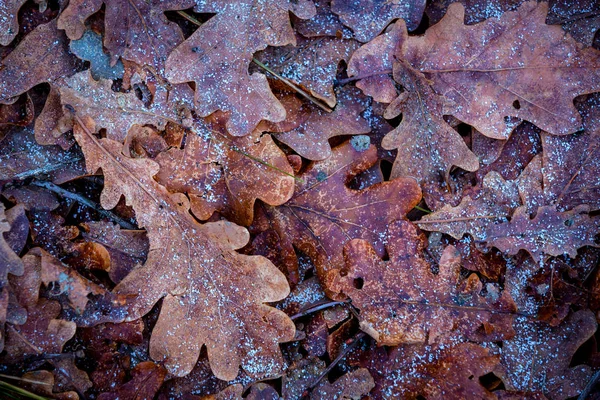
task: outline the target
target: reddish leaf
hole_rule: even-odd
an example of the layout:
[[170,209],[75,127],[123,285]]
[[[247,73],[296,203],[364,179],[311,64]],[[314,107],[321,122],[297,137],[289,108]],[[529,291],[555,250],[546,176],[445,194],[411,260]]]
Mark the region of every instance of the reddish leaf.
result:
[[19,32],[18,16],[18,12],[21,7],[27,0],[6,0],[0,9],[0,45],[5,46],[9,45],[10,43]]
[[57,28],[56,19],[38,26],[22,40],[12,52],[2,60],[0,71],[0,103],[13,103],[13,98],[23,93],[38,84],[54,80],[62,76],[75,72],[75,64],[74,57],[70,55],[66,38]]
[[204,117],[218,110],[230,112],[230,118],[227,124],[227,130],[234,136],[243,136],[251,133],[262,119],[279,123],[285,118],[285,110],[271,92],[265,76],[259,73],[249,75],[248,66],[255,52],[264,49],[268,46],[282,46],[295,43],[295,37],[289,22],[289,10],[301,18],[310,18],[315,12],[314,5],[307,0],[292,2],[285,0],[270,0],[260,3],[247,0],[235,2],[219,0],[209,0],[196,7],[196,12],[217,13],[213,18],[203,25],[169,55],[166,68],[167,78],[173,83],[196,82],[196,112]]
[[326,286],[335,293],[344,293],[352,299],[352,304],[360,310],[360,328],[376,339],[379,345],[396,345],[401,343],[442,342],[457,335],[471,337],[482,325],[486,326],[486,334],[500,338],[510,336],[512,332],[504,332],[499,328],[493,329],[494,324],[501,325],[512,319],[511,313],[516,311],[508,293],[481,295],[483,286],[475,274],[464,280],[460,279],[460,256],[453,246],[446,247],[439,263],[438,275],[431,273],[431,266],[423,257],[424,239],[410,222],[400,221],[390,225],[388,243],[389,262],[382,261],[368,242],[361,240],[353,240],[346,245],[344,254],[347,267],[330,271],[327,275]]
[[528,251],[535,260],[540,260],[543,254],[554,256],[569,254],[572,258],[576,257],[578,248],[588,245],[598,246],[595,240],[600,224],[600,219],[587,215],[587,206],[582,206],[566,212],[559,212],[550,206],[539,207],[535,217],[532,220],[524,207],[519,207],[514,213],[510,223],[489,226],[484,239],[487,243],[509,254],[513,255],[522,249]]
[[198,358],[202,345],[206,344],[212,369],[217,377],[228,381],[236,377],[240,365],[253,376],[277,375],[282,361],[277,343],[293,339],[295,327],[285,314],[263,304],[281,299],[290,292],[284,276],[266,258],[244,256],[233,251],[247,244],[248,236],[246,229],[224,221],[200,225],[189,215],[187,201],[181,196],[173,195],[151,178],[158,172],[158,164],[148,159],[131,159],[120,154],[121,145],[113,140],[95,138],[88,127],[76,124],[75,136],[85,155],[88,171],[94,172],[101,168],[106,178],[101,201],[104,208],[113,208],[123,194],[136,212],[139,225],[147,229],[150,242],[150,251],[145,265],[135,269],[114,289],[116,294],[130,299],[125,306],[128,313],[126,319],[130,321],[142,317],[163,297],[162,309],[150,342],[150,354],[155,360],[162,361],[173,375],[182,376],[190,373]]
[[102,393],[97,400],[116,400],[120,399],[143,400],[152,400],[162,384],[168,372],[162,367],[152,362],[147,361],[139,364],[131,371],[132,379],[128,382],[120,386],[115,390],[108,393]]
[[425,0],[405,0],[399,1],[377,0],[364,2],[353,0],[332,0],[331,7],[332,11],[340,17],[341,21],[352,29],[357,40],[364,42],[370,41],[376,36],[391,22],[395,19],[400,18],[404,20],[411,31],[418,27],[425,8]]
[[216,210],[231,221],[249,226],[253,218],[253,207],[257,198],[271,205],[279,205],[284,203],[292,196],[294,188],[293,172],[284,153],[276,146],[270,135],[262,135],[258,130],[243,138],[230,137],[224,129],[223,118],[214,118],[204,123],[199,123],[193,134],[187,137],[185,149],[174,148],[162,154],[156,159],[161,168],[157,176],[158,181],[171,191],[189,193],[191,204],[191,210],[200,220],[207,220]]
[[85,31],[85,21],[105,3],[105,35],[104,46],[111,54],[114,61],[119,57],[152,67],[162,75],[165,61],[172,50],[184,40],[183,35],[177,24],[169,21],[163,13],[168,10],[184,9],[192,6],[195,2],[187,0],[151,1],[133,0],[129,1],[111,0],[72,0],[60,16],[58,20],[58,29],[64,29],[68,37],[72,40],[80,39]]
[[4,234],[9,232],[11,228],[6,215],[4,205],[0,203],[0,283],[0,289],[6,285],[8,274],[19,275],[23,275],[23,264],[20,258],[13,250],[5,238]]
[[543,393],[550,399],[564,399],[577,396],[585,386],[592,373],[588,366],[582,365],[570,367],[571,359],[579,347],[595,333],[597,326],[596,319],[592,312],[583,310],[572,314],[561,326],[554,328],[522,318],[516,319],[514,327],[517,334],[513,339],[504,341],[501,363],[496,371],[502,379],[507,389],[514,391],[523,391],[529,395],[539,391]]
[[[280,237],[283,250],[290,256],[287,260],[294,260],[294,246],[310,256],[316,267],[318,275],[322,280],[328,270],[342,263],[342,248],[345,243],[355,238],[361,238],[373,243],[378,255],[382,256],[384,252],[385,237],[384,233],[388,223],[396,219],[402,218],[420,201],[420,191],[415,181],[408,178],[401,178],[374,185],[364,190],[351,190],[346,185],[356,174],[368,168],[376,162],[376,150],[373,145],[367,149],[355,148],[348,142],[333,149],[333,155],[326,160],[312,163],[301,176],[294,195],[285,205],[277,207],[264,207],[263,210],[273,227]],[[287,266],[289,271],[297,270],[297,266]]]

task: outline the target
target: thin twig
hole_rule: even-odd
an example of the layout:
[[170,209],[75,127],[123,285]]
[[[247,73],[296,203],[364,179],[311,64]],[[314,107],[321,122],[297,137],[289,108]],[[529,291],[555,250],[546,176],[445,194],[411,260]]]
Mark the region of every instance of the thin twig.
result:
[[[325,111],[329,113],[333,111],[331,108],[312,96],[292,82],[277,73],[261,62],[255,58],[251,60],[257,65],[272,75],[286,85],[308,100],[312,103],[320,108]],[[183,11],[177,11],[177,15],[178,14],[190,22],[194,23],[198,26],[202,26],[202,22],[201,22],[192,16],[188,14]]]
[[304,398],[308,397],[310,393],[337,364],[357,345],[360,340],[366,336],[365,332],[360,332],[352,338],[350,343],[346,342],[348,343],[346,347],[340,351],[338,355],[327,367],[319,376],[319,377],[312,382],[308,389],[304,392],[302,397]]
[[65,198],[68,198],[88,207],[93,209],[99,213],[104,217],[109,219],[119,224],[123,229],[133,230],[137,228],[132,224],[108,210],[104,210],[100,205],[85,197],[79,194],[68,191],[53,183],[44,181],[32,181],[32,185],[45,188]]

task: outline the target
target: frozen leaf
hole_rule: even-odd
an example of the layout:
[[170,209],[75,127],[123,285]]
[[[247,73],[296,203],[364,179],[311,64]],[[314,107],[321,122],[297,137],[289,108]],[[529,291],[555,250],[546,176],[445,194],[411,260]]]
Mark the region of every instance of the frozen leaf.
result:
[[198,4],[195,9],[199,13],[218,13],[205,23],[171,53],[167,61],[166,74],[171,83],[196,82],[196,112],[204,117],[218,110],[231,113],[226,129],[234,136],[243,136],[251,133],[261,120],[279,122],[285,118],[285,110],[270,90],[266,77],[261,73],[248,74],[248,68],[254,53],[269,46],[283,46],[297,43],[288,18],[290,10],[297,16],[305,19],[313,16],[315,12],[314,5],[307,1],[293,2],[286,0],[272,0],[257,2],[246,0],[233,2],[222,0],[210,0]]
[[481,186],[475,189],[472,194],[465,195],[459,204],[455,207],[449,204],[444,205],[441,209],[422,217],[420,221],[416,222],[420,228],[429,231],[439,231],[460,240],[467,232],[476,240],[480,241],[485,240],[489,226],[507,220],[511,215],[513,210],[521,204],[516,181],[505,181],[500,174],[491,171],[484,179]]
[[23,264],[20,258],[13,250],[5,238],[4,234],[9,232],[11,228],[6,216],[4,205],[0,203],[0,280],[0,290],[6,285],[8,274],[17,275],[23,275]]
[[[325,160],[311,163],[297,183],[294,196],[284,205],[277,207],[264,207],[263,211],[280,238],[283,251],[289,255],[288,262],[295,260],[294,247],[309,255],[315,264],[319,278],[323,278],[328,270],[343,263],[342,250],[345,243],[357,237],[373,243],[378,255],[383,256],[386,241],[385,230],[390,221],[403,218],[420,200],[421,192],[416,182],[409,178],[400,178],[377,184],[363,190],[351,190],[346,185],[353,177],[373,165],[377,159],[376,149],[372,145],[365,151],[357,151],[347,142],[333,149],[333,155]],[[287,270],[294,271],[298,267],[288,266]]]
[[584,131],[572,135],[556,137],[542,132],[543,158],[543,188],[549,204],[555,204],[559,210],[569,209],[581,204],[587,204],[593,209],[600,209],[600,146],[600,96],[596,94],[588,97],[579,107],[584,119]]
[[305,39],[297,37],[296,44],[283,47],[270,47],[260,55],[259,60],[266,64],[273,70],[291,81],[308,89],[313,96],[324,101],[332,108],[336,106],[336,94],[333,87],[334,80],[337,74],[338,64],[342,61],[347,62],[354,51],[359,45],[356,41],[333,38],[325,38]]
[[83,71],[58,83],[62,105],[69,105],[77,110],[82,115],[91,117],[96,124],[95,129],[106,129],[108,137],[119,142],[124,140],[130,127],[135,124],[142,125],[151,124],[162,130],[168,121],[180,121],[180,109],[186,106],[187,97],[191,98],[191,90],[186,91],[182,86],[173,87],[171,91],[165,86],[157,84],[150,106],[141,101],[133,90],[127,93],[116,92],[111,89],[113,81],[102,79],[98,81],[93,80],[89,71]]
[[286,106],[294,110],[296,121],[300,122],[298,126],[290,130],[288,129],[280,130],[277,124],[265,124],[268,131],[281,132],[274,137],[289,146],[302,156],[311,160],[324,160],[332,155],[329,139],[337,136],[367,134],[370,130],[369,123],[361,115],[367,108],[365,100],[357,89],[349,87],[338,93],[336,109],[330,114],[311,105],[303,103],[294,96],[288,96],[283,101]]
[[320,384],[315,388],[311,394],[310,399],[320,400],[337,399],[350,399],[359,400],[368,394],[375,385],[372,376],[366,368],[361,368],[354,371],[348,372],[334,382],[330,384],[327,379],[322,380]]
[[131,372],[132,378],[129,382],[121,385],[113,391],[107,393],[103,393],[98,396],[98,400],[116,400],[120,399],[141,400],[153,399],[156,393],[162,384],[168,372],[161,366],[149,361],[145,361],[140,363],[133,368]]
[[562,0],[552,0],[548,2],[550,7],[547,19],[547,24],[561,24],[564,30],[586,46],[592,46],[594,42],[594,38],[597,32],[600,28],[600,11],[596,0],[579,0],[575,2],[570,2]]
[[539,207],[534,218],[530,217],[525,207],[520,207],[516,209],[509,223],[488,226],[484,240],[489,244],[508,254],[515,255],[522,249],[530,253],[537,262],[545,255],[558,256],[565,254],[575,258],[580,247],[587,246],[599,246],[595,240],[600,226],[600,218],[588,215],[586,206],[580,206],[570,211],[560,212],[551,206]]
[[69,75],[75,72],[75,58],[69,53],[67,39],[57,28],[55,19],[45,24],[39,25],[22,40],[13,51],[0,62],[0,103],[12,103],[14,97],[23,93],[38,84],[51,81],[63,76]]
[[36,142],[41,145],[58,145],[65,150],[69,149],[73,145],[74,141],[72,138],[68,138],[63,134],[72,128],[72,124],[70,120],[63,115],[62,105],[60,99],[60,93],[57,87],[52,84],[46,102],[40,115],[36,118],[34,128]]
[[401,343],[442,342],[456,335],[469,337],[484,326],[487,334],[501,338],[511,334],[494,328],[494,324],[504,324],[512,319],[514,305],[508,294],[481,296],[483,285],[474,273],[463,281],[460,276],[461,256],[453,246],[446,247],[439,263],[439,272],[435,275],[422,254],[425,244],[424,238],[409,221],[399,221],[390,225],[387,248],[390,260],[382,261],[369,243],[363,240],[353,240],[346,245],[344,255],[347,267],[330,271],[326,278],[326,285],[333,293],[342,293],[352,298],[352,304],[360,310],[360,327],[375,338],[379,345],[397,345]]
[[[402,31],[395,48],[395,54],[404,72],[418,80],[420,85],[445,98],[446,113],[475,127],[478,131],[491,138],[506,139],[515,125],[513,117],[527,120],[552,134],[562,135],[576,132],[581,126],[581,117],[573,105],[573,97],[600,90],[600,52],[592,48],[583,49],[569,36],[565,36],[560,27],[544,24],[548,7],[547,3],[528,2],[523,4],[517,11],[504,13],[501,17],[470,26],[464,25],[464,7],[459,4],[451,4],[445,17],[422,36],[408,37],[403,22],[399,21],[395,26]],[[390,56],[378,54],[386,59]]]
[[307,38],[323,36],[332,36],[337,37],[339,32],[343,38],[347,38],[352,36],[352,32],[341,23],[338,16],[331,11],[331,0],[315,0],[314,2],[316,9],[316,15],[309,19],[303,20],[296,18],[293,19],[295,29],[302,35]]
[[58,20],[58,29],[64,29],[68,37],[72,40],[80,39],[84,35],[85,27],[85,21],[105,4],[105,33],[104,46],[112,56],[113,64],[119,57],[152,67],[160,74],[163,74],[165,60],[171,51],[184,40],[183,35],[177,24],[169,21],[164,12],[170,10],[184,9],[193,6],[195,1],[185,0],[170,0],[166,1],[156,0],[149,1],[137,0],[126,1],[114,0],[72,0],[60,16]]
[[115,295],[129,299],[125,305],[126,321],[135,320],[146,314],[162,298],[162,308],[150,341],[150,357],[163,363],[174,376],[185,376],[194,368],[203,344],[207,347],[211,367],[216,376],[224,380],[231,380],[237,376],[240,365],[250,374],[256,376],[273,376],[280,372],[282,361],[278,343],[293,339],[295,330],[294,324],[284,313],[264,304],[282,299],[290,292],[284,276],[264,257],[242,255],[234,251],[246,244],[249,238],[247,230],[227,221],[199,224],[188,212],[189,205],[182,195],[172,195],[152,178],[158,171],[158,164],[148,159],[133,159],[121,155],[121,143],[108,139],[97,139],[88,128],[77,123],[74,134],[85,155],[88,171],[93,172],[102,169],[105,179],[105,186],[101,198],[102,206],[107,209],[114,208],[122,195],[136,212],[138,225],[147,229],[150,249],[146,263],[132,271],[114,290]]
[[401,398],[412,399],[422,396],[430,400],[463,399],[496,399],[495,395],[486,390],[479,382],[479,378],[493,371],[500,358],[488,349],[472,343],[460,343],[451,346],[442,345],[432,346],[419,344],[413,345],[405,345],[393,348],[388,356],[383,349],[379,350],[374,354],[369,354],[370,358],[361,364],[369,369],[373,375],[376,386],[372,393],[373,398],[379,398],[388,400]]
[[558,327],[553,327],[522,318],[516,319],[514,326],[517,335],[512,339],[504,341],[501,362],[496,372],[502,379],[508,390],[530,393],[541,392],[549,399],[554,400],[571,398],[578,395],[585,386],[592,374],[591,369],[585,365],[571,366],[571,360],[578,348],[596,332],[597,325],[595,316],[591,311],[583,310],[574,313]]
[[220,213],[232,221],[246,226],[252,222],[254,203],[259,199],[270,205],[279,205],[284,203],[292,196],[294,189],[293,171],[285,155],[274,142],[270,135],[263,135],[257,130],[244,137],[231,137],[225,129],[223,115],[218,115],[197,123],[192,133],[188,135],[184,149],[174,148],[159,155],[156,160],[160,165],[160,170],[157,176],[158,181],[171,191],[187,193],[190,197],[191,209],[195,216],[202,220],[208,219],[216,211]]
[[383,0],[361,1],[357,0],[332,0],[331,7],[332,11],[339,16],[342,22],[353,30],[355,38],[362,42],[368,42],[377,36],[392,20],[400,18],[405,20],[410,31],[414,30],[419,26],[425,7],[426,0],[397,0],[395,1]]
[[5,0],[0,5],[0,45],[5,46],[9,45],[10,43],[19,32],[18,16],[18,12],[21,7],[27,0]]
[[80,400],[76,391],[54,391],[55,382],[55,378],[52,372],[44,370],[38,370],[25,373],[21,378],[23,381],[21,386],[25,389],[37,394],[44,396],[48,396],[51,398],[61,400]]
[[82,59],[90,62],[90,71],[92,76],[95,80],[104,79],[111,79],[115,80],[123,77],[124,71],[123,63],[119,60],[113,67],[110,63],[110,56],[104,52],[102,45],[102,36],[91,30],[86,30],[80,39],[71,41],[69,47],[72,53]]

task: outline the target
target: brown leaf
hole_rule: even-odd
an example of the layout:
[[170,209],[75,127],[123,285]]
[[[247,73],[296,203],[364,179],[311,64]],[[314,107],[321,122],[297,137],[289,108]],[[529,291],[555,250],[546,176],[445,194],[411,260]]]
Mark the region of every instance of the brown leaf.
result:
[[[333,149],[332,157],[322,161],[313,162],[299,178],[294,196],[284,205],[277,207],[264,207],[263,211],[280,238],[282,249],[289,255],[288,262],[294,259],[294,247],[309,255],[315,264],[318,276],[322,279],[328,270],[343,262],[342,253],[343,245],[352,239],[361,238],[373,243],[378,255],[384,256],[385,232],[388,222],[402,218],[419,202],[421,194],[418,186],[415,181],[409,178],[402,178],[376,184],[364,190],[351,190],[346,185],[356,174],[367,169],[377,161],[376,148],[371,146],[364,150],[347,142]],[[289,271],[297,270],[297,266],[287,266]]]
[[385,350],[381,349],[373,354],[368,354],[369,358],[361,364],[370,370],[375,380],[376,386],[372,394],[373,398],[384,399],[412,399],[421,396],[431,400],[478,399],[495,399],[494,395],[485,389],[479,382],[479,378],[492,371],[499,361],[499,357],[495,355],[488,349],[472,343],[461,343],[454,345],[446,346],[442,345],[434,346],[420,344],[400,346],[392,349],[389,355],[385,355]]
[[58,145],[65,150],[69,149],[75,141],[71,138],[67,138],[63,134],[72,128],[71,121],[63,115],[62,105],[60,99],[60,93],[57,87],[52,84],[43,109],[40,115],[36,118],[34,128],[36,142],[41,145]]
[[0,10],[0,45],[4,46],[8,46],[14,38],[19,33],[18,12],[19,10],[26,0],[6,0]]
[[132,379],[128,382],[119,386],[116,390],[107,393],[103,393],[98,396],[98,400],[116,400],[120,399],[137,400],[152,400],[162,384],[167,374],[166,369],[150,361],[140,362],[131,372]]
[[74,40],[81,38],[85,30],[85,22],[91,15],[100,10],[101,6],[105,4],[105,33],[104,46],[112,56],[114,62],[119,57],[152,67],[161,75],[164,71],[164,64],[170,52],[184,40],[183,35],[178,25],[166,19],[165,11],[189,8],[194,5],[194,1],[184,0],[154,1],[133,0],[129,1],[111,0],[72,0],[60,16],[58,20],[58,29],[64,29],[69,39]]
[[73,107],[82,115],[92,117],[95,123],[95,130],[106,129],[108,137],[114,140],[123,141],[127,136],[128,130],[135,124],[142,125],[151,124],[162,130],[168,121],[181,122],[180,108],[191,105],[191,89],[178,85],[169,90],[166,86],[157,85],[149,106],[139,99],[134,91],[126,93],[116,92],[111,89],[113,81],[104,79],[94,81],[88,69],[56,83],[60,91],[61,103]]
[[13,250],[5,238],[4,234],[7,233],[11,230],[11,226],[8,221],[5,212],[4,204],[0,204],[0,283],[0,289],[6,285],[8,274],[17,275],[23,275],[23,264],[20,258]]
[[367,42],[371,40],[376,36],[391,22],[395,19],[400,18],[404,20],[411,31],[418,27],[425,8],[425,0],[412,0],[394,1],[382,0],[364,1],[332,0],[331,7],[332,11],[339,16],[342,22],[353,30],[356,39],[362,42]]
[[69,53],[67,39],[57,28],[56,19],[38,26],[22,40],[12,52],[1,61],[0,76],[0,103],[12,103],[15,97],[25,92],[37,84],[48,82],[75,72],[75,58]]
[[524,207],[517,208],[512,217],[510,222],[503,224],[489,226],[483,239],[489,244],[508,254],[515,255],[522,249],[530,253],[536,261],[541,259],[543,255],[558,256],[566,254],[574,258],[579,248],[586,245],[599,247],[595,240],[600,224],[600,219],[587,215],[587,206],[580,206],[570,211],[560,212],[550,205],[538,208],[536,215],[532,220]]
[[597,327],[596,319],[593,313],[588,310],[582,310],[574,313],[558,327],[552,327],[523,318],[519,318],[515,321],[514,328],[517,334],[513,339],[504,341],[502,350],[501,363],[497,368],[496,373],[500,376],[508,390],[528,393],[542,392],[550,399],[564,399],[577,396],[585,386],[592,374],[591,368],[584,365],[570,367],[571,360],[574,354],[581,345],[593,335]]
[[304,20],[293,17],[293,24],[298,33],[308,38],[323,36],[332,36],[337,37],[339,32],[341,37],[348,38],[353,34],[341,22],[338,16],[331,11],[331,0],[313,0],[316,8],[316,15],[309,19]]
[[295,96],[287,96],[283,102],[287,107],[294,109],[295,118],[301,122],[291,130],[286,127],[282,130],[278,124],[261,124],[259,127],[269,131],[281,132],[275,136],[277,140],[289,146],[302,156],[310,160],[323,160],[331,156],[331,148],[328,140],[333,137],[345,135],[358,135],[370,132],[369,122],[360,115],[367,109],[367,102],[357,89],[349,87],[337,93],[337,105],[332,113],[325,112],[311,105],[303,103]]
[[454,207],[449,204],[430,214],[425,215],[416,224],[422,229],[429,231],[438,231],[449,235],[457,239],[461,239],[468,232],[476,241],[482,241],[486,239],[488,229],[492,225],[507,220],[513,210],[521,204],[516,181],[505,181],[500,174],[492,171],[486,175],[480,187],[474,190],[472,194],[465,195],[458,206]]
[[336,96],[333,85],[339,63],[343,61],[347,62],[354,51],[360,46],[357,41],[334,38],[323,38],[307,39],[297,36],[295,44],[282,47],[270,47],[261,54],[258,59],[282,76],[297,84],[307,88],[313,96],[323,101],[332,108],[336,106]]
[[580,106],[584,121],[584,131],[573,135],[556,137],[542,132],[543,158],[543,181],[544,193],[547,198],[548,204],[555,204],[559,210],[570,209],[581,204],[587,204],[593,209],[600,209],[600,157],[598,157],[600,146],[600,96],[596,94],[588,97]]
[[195,133],[188,135],[184,149],[174,148],[158,156],[156,160],[161,168],[156,179],[168,189],[175,192],[185,192],[190,196],[191,210],[198,219],[206,220],[216,211],[220,213],[232,221],[246,226],[252,222],[254,203],[259,199],[270,205],[279,205],[284,203],[292,196],[294,189],[293,171],[285,155],[274,142],[270,135],[262,135],[257,129],[249,135],[241,138],[233,137],[226,133],[222,115],[196,125]]
[[243,136],[251,133],[262,119],[279,123],[285,118],[285,110],[271,92],[265,76],[259,73],[249,74],[248,68],[254,53],[269,46],[282,46],[295,43],[295,37],[289,22],[289,12],[293,11],[296,16],[306,19],[315,14],[314,4],[308,1],[291,2],[287,0],[270,0],[259,3],[248,0],[233,2],[218,0],[211,0],[196,6],[196,12],[218,13],[199,28],[170,54],[166,66],[166,77],[173,83],[196,82],[196,112],[204,117],[218,110],[231,113],[226,129],[234,136]]
[[[515,307],[508,293],[484,296],[480,293],[483,286],[474,273],[465,280],[460,279],[460,255],[453,246],[446,247],[440,261],[438,274],[432,273],[430,264],[423,258],[424,239],[410,222],[400,220],[390,225],[387,244],[390,261],[381,260],[368,242],[361,240],[353,240],[346,245],[344,253],[346,268],[329,271],[325,281],[326,286],[335,293],[343,293],[352,299],[352,304],[360,310],[360,321],[362,329],[377,340],[379,345],[397,345],[401,343],[442,342],[457,335],[470,337],[485,324],[503,324],[505,319],[511,321]],[[510,336],[511,332],[494,331],[492,335],[498,337]]]
[[82,126],[78,123],[75,127],[75,136],[85,155],[88,171],[94,172],[101,168],[105,177],[105,185],[101,199],[102,207],[112,209],[123,195],[136,212],[138,224],[146,228],[150,242],[150,250],[146,263],[132,271],[114,290],[116,294],[130,299],[125,306],[127,312],[126,321],[135,320],[147,313],[163,297],[162,308],[150,341],[150,356],[163,363],[172,375],[183,376],[190,372],[198,359],[202,345],[207,346],[211,367],[217,377],[226,380],[235,379],[240,365],[253,376],[276,375],[282,364],[278,343],[293,339],[295,330],[294,324],[285,314],[263,304],[283,299],[290,291],[284,276],[265,258],[240,255],[234,251],[246,244],[249,235],[244,228],[225,221],[200,225],[189,215],[187,201],[180,195],[173,195],[151,178],[158,172],[158,165],[150,159],[130,159],[121,154],[121,144],[112,140],[95,138],[87,126]]
[[373,378],[367,369],[361,368],[354,371],[348,372],[334,382],[330,384],[327,379],[322,380],[320,384],[312,391],[310,399],[320,400],[337,399],[350,399],[359,400],[368,395],[375,385]]

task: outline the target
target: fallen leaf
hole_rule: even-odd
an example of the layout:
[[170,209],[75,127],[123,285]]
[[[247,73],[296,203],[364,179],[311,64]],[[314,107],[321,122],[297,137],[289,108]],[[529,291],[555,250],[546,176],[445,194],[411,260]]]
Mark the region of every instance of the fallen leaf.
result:
[[[311,163],[304,173],[299,176],[294,196],[282,206],[261,208],[267,219],[266,224],[276,231],[280,238],[283,251],[290,256],[285,258],[290,263],[295,260],[294,247],[309,255],[315,264],[317,274],[321,279],[325,277],[326,272],[343,262],[342,251],[344,243],[356,238],[364,239],[372,243],[378,255],[383,256],[386,241],[385,230],[390,221],[403,218],[419,201],[421,194],[418,186],[415,181],[409,178],[400,178],[374,185],[364,190],[351,190],[346,185],[356,174],[367,169],[375,163],[377,158],[375,147],[355,148],[347,142],[333,149],[333,155],[325,160]],[[297,264],[286,266],[288,271],[297,270]]]
[[113,208],[123,194],[136,213],[139,226],[147,228],[150,248],[146,263],[132,271],[114,290],[115,294],[130,299],[125,306],[127,321],[135,320],[147,313],[163,297],[162,308],[150,341],[150,354],[153,359],[163,362],[168,371],[176,376],[186,375],[193,369],[203,344],[207,346],[211,368],[217,377],[229,381],[237,376],[239,366],[254,376],[272,376],[279,372],[282,362],[278,343],[294,338],[295,326],[285,314],[263,304],[284,298],[290,290],[284,276],[266,258],[245,256],[233,251],[247,244],[248,234],[245,229],[229,222],[223,221],[201,225],[189,215],[187,201],[181,196],[173,195],[151,178],[158,172],[158,165],[150,159],[132,159],[121,155],[121,143],[108,139],[97,139],[88,126],[78,124],[74,128],[74,134],[85,155],[88,171],[94,172],[101,168],[105,177],[105,185],[101,199],[102,206],[107,209]]
[[19,10],[26,0],[7,0],[3,5],[0,11],[0,45],[5,46],[9,45],[14,38],[19,33],[18,12]]
[[149,361],[139,363],[131,372],[132,379],[128,382],[119,386],[113,391],[107,393],[103,393],[98,396],[98,400],[116,400],[120,399],[143,400],[152,400],[166,377],[167,371],[161,366]]
[[[422,254],[424,247],[424,238],[409,221],[399,221],[390,225],[387,244],[390,261],[382,261],[368,242],[363,240],[353,240],[346,245],[344,253],[346,268],[329,270],[324,284],[333,292],[348,295],[354,306],[360,310],[360,321],[362,329],[375,338],[379,345],[397,345],[402,343],[445,342],[450,338],[471,336],[484,325],[505,324],[505,320],[511,321],[515,309],[508,293],[484,296],[480,293],[483,285],[474,273],[464,280],[460,276],[461,256],[453,246],[446,247],[439,262],[439,272],[435,275]],[[492,335],[500,338],[510,336],[511,332],[488,329]]]
[[166,68],[166,77],[173,83],[196,82],[195,110],[200,116],[205,117],[218,110],[231,113],[226,129],[232,136],[244,136],[253,131],[261,120],[279,122],[285,118],[285,110],[270,90],[266,77],[260,73],[248,74],[248,67],[255,52],[270,46],[282,46],[295,43],[295,37],[290,25],[289,16],[290,11],[300,18],[309,18],[315,14],[314,4],[306,0],[291,2],[287,0],[269,0],[260,4],[249,0],[234,2],[212,0],[196,6],[196,12],[211,12],[217,14],[198,29],[169,55]]
[[551,400],[571,398],[578,395],[585,386],[592,374],[591,370],[588,366],[580,365],[571,367],[571,360],[574,354],[581,345],[593,335],[597,327],[596,319],[592,311],[582,310],[574,313],[558,327],[552,327],[523,318],[516,318],[514,326],[517,335],[512,339],[504,341],[501,358],[501,364],[497,366],[495,373],[503,380],[507,390],[529,393],[541,392]]
[[279,205],[284,203],[292,196],[294,189],[293,171],[285,155],[274,142],[270,135],[255,131],[247,136],[240,138],[231,136],[225,131],[222,115],[203,122],[199,122],[187,139],[184,149],[174,148],[159,155],[156,160],[161,166],[156,180],[171,191],[187,193],[190,197],[191,211],[199,219],[206,220],[215,212],[219,212],[231,221],[244,225],[252,223],[254,203],[259,199],[270,205]]

